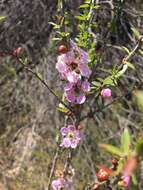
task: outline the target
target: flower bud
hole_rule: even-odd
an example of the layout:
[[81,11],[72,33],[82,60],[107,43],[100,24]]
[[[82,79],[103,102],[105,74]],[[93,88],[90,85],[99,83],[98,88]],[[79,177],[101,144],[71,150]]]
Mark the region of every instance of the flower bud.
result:
[[110,168],[106,167],[101,167],[98,172],[97,175],[98,181],[101,182],[108,180],[109,176],[112,175],[113,172]]
[[68,50],[67,46],[63,44],[64,45],[60,45],[58,48],[58,52],[62,54],[66,53]]
[[20,54],[23,50],[22,47],[20,47],[16,48],[13,52],[13,55],[16,56]]
[[103,89],[102,88],[101,95],[103,98],[108,98],[112,96],[112,92],[111,89],[107,88]]

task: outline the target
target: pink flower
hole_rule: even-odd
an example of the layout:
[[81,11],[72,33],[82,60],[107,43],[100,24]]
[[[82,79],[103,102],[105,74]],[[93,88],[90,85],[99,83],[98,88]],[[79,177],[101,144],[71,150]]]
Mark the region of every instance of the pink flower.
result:
[[130,183],[131,177],[129,176],[122,176],[122,185],[127,188],[127,186],[128,188]]
[[102,88],[101,95],[103,98],[108,98],[112,96],[112,92],[111,89],[107,88],[103,89]]
[[[71,50],[66,53],[59,55],[57,60],[56,67],[56,68],[58,71],[62,76],[62,78],[66,80],[66,79],[70,82],[71,82],[68,77],[72,75],[75,75],[75,73],[84,77],[89,78],[91,74],[91,71],[88,66],[88,56],[87,52],[86,52],[80,48],[72,41],[71,42]],[[65,77],[66,75],[67,77],[67,78]]]
[[69,83],[66,85],[64,91],[65,89],[65,96],[69,102],[77,104],[83,104],[85,102],[86,98],[85,93],[90,91],[90,83],[88,81],[84,81],[78,80],[76,84],[72,83]]
[[61,190],[59,189],[64,188],[65,184],[65,179],[61,177],[61,178],[56,179],[58,180],[53,180],[51,186],[52,184],[52,188],[55,190]]
[[68,127],[64,127],[60,129],[62,130],[60,130],[63,137],[62,143],[60,145],[61,147],[70,148],[70,147],[74,149],[76,148],[79,143],[81,139],[79,131],[78,131],[74,125],[68,125]]
[[53,180],[51,185],[53,190],[64,190],[62,189],[67,190],[71,190],[72,186],[73,186],[73,182],[72,177],[66,179],[62,177],[57,178],[59,179]]

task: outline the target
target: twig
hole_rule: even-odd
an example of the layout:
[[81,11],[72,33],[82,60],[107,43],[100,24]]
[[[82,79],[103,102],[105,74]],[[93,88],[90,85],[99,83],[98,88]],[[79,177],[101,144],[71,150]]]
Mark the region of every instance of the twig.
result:
[[52,166],[50,172],[50,174],[48,180],[47,190],[50,190],[51,181],[54,173],[57,161],[59,154],[60,147],[58,145],[54,158],[53,159]]
[[140,36],[140,37],[137,44],[133,50],[122,60],[122,63],[125,63],[131,59],[140,48],[143,42],[143,36]]
[[72,150],[70,149],[68,154],[64,168],[64,169],[63,173],[65,177],[66,176],[68,172],[69,167],[71,162],[72,156]]
[[41,78],[38,74],[28,67],[17,57],[16,57],[19,63],[23,65],[24,69],[25,69],[29,72],[30,72],[44,85],[50,92],[50,93],[54,95],[58,101],[62,104],[75,116],[75,114],[73,110],[71,109],[73,108],[71,108],[60,99],[56,94],[48,85],[45,81],[45,80]]

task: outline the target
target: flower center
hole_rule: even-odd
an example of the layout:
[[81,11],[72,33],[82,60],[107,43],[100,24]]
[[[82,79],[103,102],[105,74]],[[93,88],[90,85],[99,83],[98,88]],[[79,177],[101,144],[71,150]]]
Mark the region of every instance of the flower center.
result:
[[75,86],[75,87],[74,91],[75,95],[79,95],[80,91],[79,87]]
[[77,64],[73,62],[72,64],[71,62],[71,69],[74,70],[77,68]]
[[68,137],[69,139],[73,139],[74,137],[74,135],[71,131],[69,134],[68,132]]

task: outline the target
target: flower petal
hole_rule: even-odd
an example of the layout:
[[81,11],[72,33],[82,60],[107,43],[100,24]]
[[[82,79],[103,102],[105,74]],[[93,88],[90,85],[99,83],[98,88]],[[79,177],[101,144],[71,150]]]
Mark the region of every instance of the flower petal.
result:
[[88,53],[86,52],[82,49],[80,49],[81,59],[80,58],[80,63],[87,64],[88,60]]
[[75,103],[76,99],[76,98],[73,92],[72,91],[68,91],[67,93],[66,91],[66,97],[68,102]]
[[85,102],[86,98],[84,94],[80,94],[76,99],[77,104],[83,104]]
[[69,148],[71,146],[71,142],[69,138],[64,138],[60,146],[67,148]]
[[69,72],[65,75],[67,76],[67,80],[72,83],[77,83],[77,82],[79,78],[79,74],[75,73],[77,72],[71,71],[73,72]]
[[68,66],[63,62],[57,62],[56,65],[56,69],[59,71],[57,72],[64,73],[68,72]]
[[89,92],[90,90],[90,83],[87,81],[85,81],[83,82],[81,87],[84,92]]
[[69,132],[73,132],[76,131],[76,127],[73,125],[68,125],[68,130]]
[[86,64],[79,64],[79,69],[81,73],[82,76],[89,78],[91,74],[91,70],[89,68]]
[[67,92],[67,91],[71,91],[73,87],[73,83],[67,83],[65,87],[64,86],[64,91]]
[[75,139],[74,138],[71,142],[71,148],[75,149],[77,146],[79,142],[80,141],[78,141]]
[[60,131],[62,135],[62,136],[66,136],[67,135],[69,130],[68,129],[67,127],[62,127]]
[[61,188],[61,182],[58,178],[57,180],[53,180],[51,186],[52,184],[52,188],[55,190],[59,190],[57,189]]

